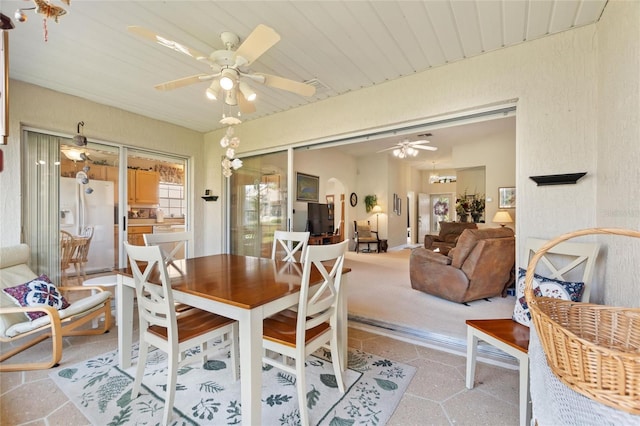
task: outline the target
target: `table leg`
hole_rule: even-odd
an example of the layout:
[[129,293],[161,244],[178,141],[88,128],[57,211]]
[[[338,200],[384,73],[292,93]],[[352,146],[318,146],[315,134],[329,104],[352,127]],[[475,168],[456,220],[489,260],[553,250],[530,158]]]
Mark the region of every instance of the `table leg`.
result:
[[249,425],[254,425],[261,424],[261,401],[262,379],[262,352],[263,316],[262,308],[260,307],[248,311],[244,311],[239,321],[240,362],[241,368],[241,391],[242,413],[242,424]]
[[132,341],[133,333],[133,307],[135,292],[133,288],[127,285],[123,284],[123,276],[118,275],[117,280],[116,298],[117,306],[118,342],[118,358],[120,368],[124,369],[131,366]]

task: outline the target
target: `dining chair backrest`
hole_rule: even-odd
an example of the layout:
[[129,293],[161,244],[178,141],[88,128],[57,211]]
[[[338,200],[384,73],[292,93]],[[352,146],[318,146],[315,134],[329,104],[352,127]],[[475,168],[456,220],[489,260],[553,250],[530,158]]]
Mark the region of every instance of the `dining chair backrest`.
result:
[[[306,330],[313,328],[324,322],[330,322],[332,327],[336,327],[337,305],[341,288],[342,273],[348,241],[330,245],[313,245],[308,247],[305,255],[303,273],[298,307],[297,342],[304,342]],[[311,271],[314,267],[318,269],[323,278],[323,282],[312,291],[310,284]]]
[[[599,249],[599,244],[595,243],[569,242],[562,242],[549,249],[539,261],[535,272],[546,277],[558,280],[567,281],[580,281],[584,283],[584,289],[581,302],[589,302],[591,286],[594,271],[595,263]],[[528,261],[549,240],[529,238],[526,245]]]
[[60,256],[61,270],[64,275],[65,271],[70,265],[71,260],[74,254],[75,248],[73,241],[73,236],[69,233],[63,230],[60,230]]
[[78,251],[75,255],[75,261],[80,262],[87,262],[90,245],[92,238],[94,234],[94,226],[89,225],[85,226],[79,236],[86,238],[87,240],[85,244],[79,247]]
[[[177,327],[173,298],[166,266],[159,246],[136,246],[125,242],[124,246],[130,261],[131,268],[133,275],[140,319],[140,329],[145,330],[154,325],[167,328],[168,341],[177,343],[177,336],[174,332]],[[161,285],[152,283],[148,280],[155,270],[159,273]],[[140,264],[144,264],[144,268],[141,268]]]
[[193,232],[191,231],[187,231],[183,232],[168,232],[147,234],[143,234],[143,238],[146,246],[159,246],[165,263],[167,265],[172,265],[178,255],[184,250],[185,259],[187,256],[188,243],[194,239]]
[[284,251],[282,261],[297,262],[296,253],[299,257],[301,262],[303,262],[306,254],[310,232],[299,232],[275,230],[274,235],[271,259],[278,260],[276,254]]

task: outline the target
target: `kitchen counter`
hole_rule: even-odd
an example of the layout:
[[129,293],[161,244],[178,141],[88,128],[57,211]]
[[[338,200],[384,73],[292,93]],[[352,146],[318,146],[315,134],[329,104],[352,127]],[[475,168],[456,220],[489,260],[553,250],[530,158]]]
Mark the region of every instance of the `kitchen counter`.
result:
[[154,219],[127,219],[128,226],[145,226],[166,225],[185,225],[185,218],[165,218],[163,222],[158,222]]

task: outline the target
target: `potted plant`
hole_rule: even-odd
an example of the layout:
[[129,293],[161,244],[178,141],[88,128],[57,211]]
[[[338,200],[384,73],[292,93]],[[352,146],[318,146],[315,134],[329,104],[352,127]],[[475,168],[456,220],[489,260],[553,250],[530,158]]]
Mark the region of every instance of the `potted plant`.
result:
[[377,196],[375,195],[367,195],[364,200],[365,202],[366,212],[369,213],[371,212],[373,208],[377,203]]

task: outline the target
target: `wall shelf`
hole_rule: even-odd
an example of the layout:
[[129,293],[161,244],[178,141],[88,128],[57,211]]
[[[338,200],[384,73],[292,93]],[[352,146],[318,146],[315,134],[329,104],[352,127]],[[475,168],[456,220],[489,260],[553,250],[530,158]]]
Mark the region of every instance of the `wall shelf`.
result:
[[579,173],[562,174],[552,175],[530,176],[530,180],[531,179],[536,182],[538,186],[556,185],[567,184],[575,184],[581,178],[587,174],[587,172],[581,172]]
[[215,196],[207,195],[206,196],[202,196],[202,199],[206,201],[217,201],[218,197],[219,196]]

